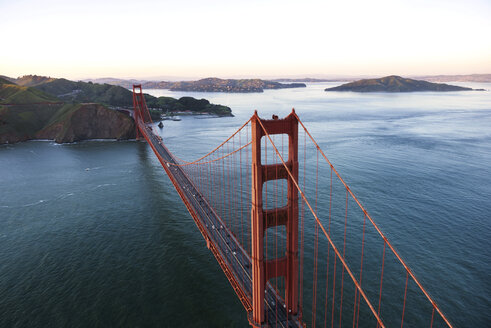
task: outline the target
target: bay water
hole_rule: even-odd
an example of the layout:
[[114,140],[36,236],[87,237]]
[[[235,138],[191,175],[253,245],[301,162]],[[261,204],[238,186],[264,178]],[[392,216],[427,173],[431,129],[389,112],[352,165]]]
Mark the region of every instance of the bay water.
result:
[[[59,145],[49,141],[32,141],[18,144],[0,146],[0,327],[248,327],[244,310],[151,149],[144,141],[91,141]],[[232,107],[235,118],[207,118],[199,116],[183,116],[181,121],[165,121],[161,133],[168,148],[180,158],[191,160],[204,155],[229,136],[257,110],[261,117],[286,116],[293,107],[331,161],[420,279],[455,327],[489,327],[491,318],[491,122],[491,83],[457,83],[461,85],[487,90],[442,93],[428,92],[390,94],[380,93],[323,92],[324,88],[340,84],[333,83],[309,83],[307,88],[274,90],[251,94],[173,92],[166,90],[143,90],[155,96],[192,96]],[[415,252],[414,243],[425,245]]]

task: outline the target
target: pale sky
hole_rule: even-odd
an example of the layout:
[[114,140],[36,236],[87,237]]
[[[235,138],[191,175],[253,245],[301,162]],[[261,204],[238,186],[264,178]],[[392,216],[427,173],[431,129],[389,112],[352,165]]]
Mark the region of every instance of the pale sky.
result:
[[180,77],[270,77],[340,75],[418,75],[491,73],[491,0],[467,0],[365,0],[321,1],[299,0],[264,1],[252,0],[243,1],[223,0],[202,1],[194,0],[157,1],[53,0],[0,0],[0,74],[14,77],[27,74],[45,75],[75,79],[105,77],[142,78],[171,76]]

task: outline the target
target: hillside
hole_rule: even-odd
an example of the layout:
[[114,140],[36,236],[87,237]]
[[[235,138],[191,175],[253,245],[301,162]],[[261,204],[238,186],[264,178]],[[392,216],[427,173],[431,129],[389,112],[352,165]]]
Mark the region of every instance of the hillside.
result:
[[0,78],[0,104],[29,104],[38,103],[55,102],[59,102],[59,99],[34,88],[16,85],[16,84],[3,78]]
[[104,106],[99,104],[73,104],[65,106],[56,113],[48,122],[45,127],[36,133],[36,138],[43,139],[52,139],[59,143],[73,142],[90,139],[115,139],[122,140],[135,138],[135,125],[133,119],[127,115],[115,110],[111,110]]
[[474,89],[438,83],[433,83],[425,81],[409,79],[398,76],[388,76],[383,78],[373,79],[365,79],[344,84],[340,86],[325,89],[325,91],[342,91],[365,92],[407,92],[430,91],[444,92],[451,91],[459,91],[472,90]]
[[17,106],[0,106],[0,144],[8,143],[12,143],[34,139],[37,132],[40,131],[51,118],[63,105],[59,104],[46,105],[32,104],[28,106],[19,105]]
[[118,111],[110,109],[98,104],[36,104],[28,106],[18,105],[0,107],[0,144],[7,143],[12,143],[34,139],[52,139],[59,143],[78,141],[88,139],[129,139],[135,137],[135,126],[132,118]]
[[0,84],[16,84],[11,81],[9,80],[11,79],[5,76],[0,76]]
[[[16,79],[27,84],[39,83],[36,88],[17,85],[6,79],[0,77],[0,143],[10,143],[40,138],[47,139],[53,139],[59,142],[69,142],[91,138],[133,138],[135,129],[133,119],[119,112],[100,105],[92,104],[65,104],[57,97],[41,90],[37,87],[59,81],[48,78],[30,76]],[[70,83],[61,83],[65,85]]]
[[60,99],[67,102],[75,102],[79,103],[94,102],[114,106],[132,106],[132,93],[128,90],[122,87],[108,84],[96,84],[89,82],[76,82],[61,78],[35,86],[38,89],[44,92],[54,95]]
[[[58,79],[36,86],[36,88],[44,92],[52,94],[56,96],[61,100],[68,102],[85,103],[87,102],[104,104],[109,106],[124,107],[131,108],[133,104],[132,92],[124,87],[107,84],[100,84],[89,82],[76,82],[63,79]],[[185,97],[178,99],[167,97],[155,97],[145,93],[145,99],[149,108],[152,108],[158,111],[170,113],[188,111],[198,113],[208,113],[219,116],[232,116],[231,111],[229,107],[218,105],[210,104],[208,100],[204,99],[199,100],[191,97]]]
[[163,81],[161,82],[147,82],[142,85],[145,88],[153,88],[168,89],[174,91],[210,92],[224,92],[239,93],[262,92],[266,89],[276,89],[291,88],[306,87],[305,83],[291,83],[287,84],[271,81],[256,79],[241,79],[239,80],[233,79],[206,78],[196,81],[168,82]]
[[[122,87],[105,84],[98,84],[82,82],[75,82],[64,79],[36,78],[31,76],[20,78],[26,83],[31,83],[35,80],[39,82],[35,87],[19,86],[12,82],[13,79],[0,78],[0,143],[10,143],[40,138],[45,139],[53,139],[57,142],[70,142],[87,139],[122,139],[133,138],[135,129],[133,119],[117,110],[108,108],[104,105],[120,108],[129,108],[133,106],[132,92]],[[178,112],[206,114],[221,116],[232,116],[230,108],[225,106],[212,104],[206,99],[197,99],[190,97],[183,97],[179,99],[168,97],[156,97],[144,95],[153,118],[159,120],[162,114],[167,114],[171,115]]]
[[19,77],[15,79],[11,78],[9,79],[16,84],[21,86],[25,86],[29,87],[38,85],[46,83],[55,80],[55,78],[48,77],[44,76],[32,75],[24,75],[26,76]]

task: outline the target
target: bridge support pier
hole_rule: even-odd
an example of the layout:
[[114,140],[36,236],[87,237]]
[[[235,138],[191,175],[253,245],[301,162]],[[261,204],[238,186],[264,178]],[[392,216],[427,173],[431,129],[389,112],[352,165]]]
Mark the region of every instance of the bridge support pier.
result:
[[[270,135],[277,134],[284,134],[288,135],[289,142],[288,159],[283,159],[295,180],[298,181],[298,121],[293,112],[283,119],[264,120],[258,117],[257,111],[251,119],[252,135],[252,199],[251,222],[252,260],[252,305],[253,311],[251,324],[256,327],[260,327],[265,321],[265,292],[267,280],[278,277],[284,277],[286,293],[285,298],[287,312],[291,315],[296,315],[298,311],[299,286],[298,281],[299,266],[298,261],[298,192],[291,177],[282,163],[263,165],[261,161],[261,138],[266,135],[261,125]],[[264,233],[268,228],[281,225],[285,225],[287,234],[286,256],[274,259],[265,259],[264,248]],[[287,182],[287,203],[286,207],[264,210],[263,205],[263,186],[266,181],[286,178]]]

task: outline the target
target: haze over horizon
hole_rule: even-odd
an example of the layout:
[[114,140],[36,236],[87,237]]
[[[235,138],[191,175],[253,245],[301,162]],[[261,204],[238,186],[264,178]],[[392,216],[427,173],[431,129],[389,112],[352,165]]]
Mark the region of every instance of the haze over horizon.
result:
[[4,32],[2,43],[6,46],[0,54],[0,74],[14,77],[32,74],[78,79],[111,77],[118,78],[132,78],[173,77],[178,78],[229,77],[296,77],[418,75],[461,74],[483,74],[491,71],[491,2],[479,0],[465,1],[379,0],[370,2],[355,0],[338,3],[330,1],[264,1],[255,0],[234,2],[219,0],[203,2],[198,0],[166,1],[157,2],[145,0],[136,3],[129,1],[68,1],[50,0],[39,3],[33,0],[0,3],[0,27]]

